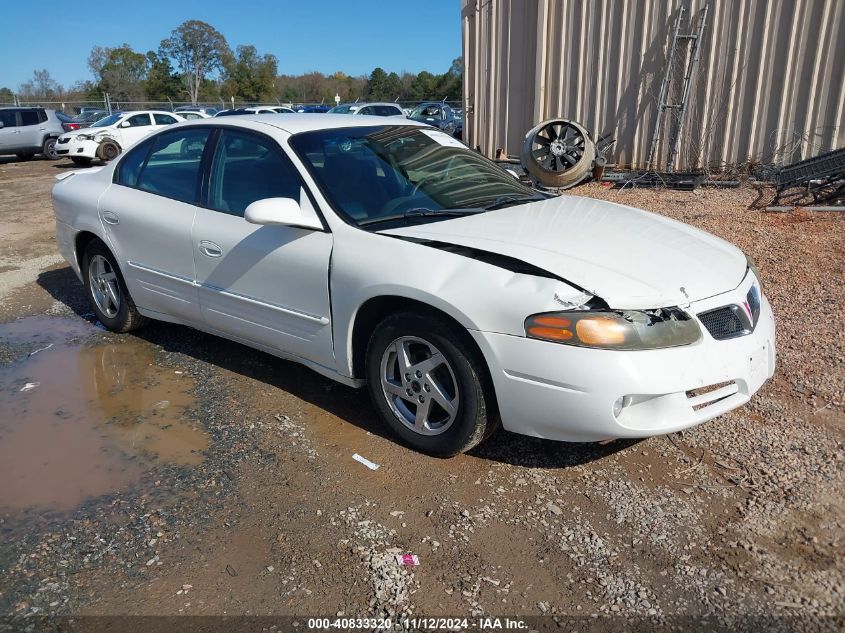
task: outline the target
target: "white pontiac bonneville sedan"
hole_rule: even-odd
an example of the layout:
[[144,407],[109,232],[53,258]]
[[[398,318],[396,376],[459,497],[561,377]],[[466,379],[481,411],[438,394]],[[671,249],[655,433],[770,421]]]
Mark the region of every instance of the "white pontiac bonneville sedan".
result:
[[56,152],[61,157],[69,158],[78,165],[87,165],[98,159],[105,161],[113,160],[125,149],[147,135],[164,127],[185,120],[179,114],[160,111],[133,111],[114,113],[97,121],[89,127],[65,133],[57,139]]
[[693,426],[744,404],[774,372],[776,328],[753,265],[731,244],[687,225],[634,208],[574,196],[546,197],[520,183],[499,167],[431,126],[374,117],[304,114],[239,116],[176,124],[141,141],[108,166],[61,175],[53,190],[59,248],[83,282],[100,322],[120,333],[138,328],[149,318],[185,324],[300,363],[347,386],[367,385],[379,414],[396,435],[419,451],[446,457],[471,448],[498,428],[554,440],[587,441],[662,434]]

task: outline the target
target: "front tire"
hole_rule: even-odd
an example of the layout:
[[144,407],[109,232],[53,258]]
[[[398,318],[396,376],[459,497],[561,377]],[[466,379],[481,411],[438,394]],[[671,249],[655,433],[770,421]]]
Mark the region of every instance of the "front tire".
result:
[[90,242],[85,251],[82,268],[86,292],[98,319],[110,330],[116,332],[128,332],[144,325],[148,319],[139,313],[128,291],[124,280],[114,257],[104,243],[97,238]]
[[43,156],[50,160],[56,160],[60,158],[59,154],[57,152],[56,148],[57,142],[57,138],[49,138],[44,141],[42,152]]
[[115,159],[121,152],[121,148],[115,141],[108,139],[101,142],[96,151],[97,157],[104,162],[109,162]]
[[469,450],[491,434],[498,426],[498,415],[483,356],[448,321],[436,315],[402,312],[387,317],[375,328],[367,348],[366,373],[371,397],[384,422],[404,443],[421,452],[438,457],[448,457]]

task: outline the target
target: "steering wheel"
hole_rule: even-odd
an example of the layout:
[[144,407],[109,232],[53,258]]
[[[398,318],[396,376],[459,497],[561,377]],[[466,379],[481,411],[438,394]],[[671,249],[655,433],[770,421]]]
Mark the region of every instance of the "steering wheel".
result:
[[425,176],[418,181],[414,187],[410,196],[412,198],[416,196],[422,184],[434,179],[437,177],[443,177],[442,173],[436,172]]

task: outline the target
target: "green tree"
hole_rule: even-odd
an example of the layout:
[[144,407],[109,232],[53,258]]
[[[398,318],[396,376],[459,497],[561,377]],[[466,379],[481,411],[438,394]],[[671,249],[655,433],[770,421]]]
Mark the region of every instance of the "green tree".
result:
[[174,72],[170,61],[166,56],[160,55],[153,51],[149,51],[146,56],[148,68],[144,89],[147,99],[159,101],[167,99],[178,99],[185,89],[181,77]]
[[386,90],[387,90],[388,75],[382,68],[376,67],[369,76],[366,95],[371,101],[380,101],[385,99]]
[[274,55],[268,54],[260,56],[253,45],[237,46],[236,55],[228,57],[225,63],[225,77],[223,85],[224,94],[249,102],[259,102],[274,98],[275,91],[274,82],[277,72],[277,59]]
[[89,55],[88,64],[98,81],[99,89],[104,92],[108,92],[114,100],[131,100],[140,98],[144,92],[142,83],[146,77],[148,60],[146,56],[133,50],[130,45],[126,43],[119,47],[113,48],[95,46]]
[[0,87],[0,103],[14,103],[14,94],[12,90],[7,87]]
[[201,87],[210,74],[223,69],[225,62],[231,57],[231,52],[224,36],[210,25],[199,20],[188,20],[172,31],[171,36],[161,42],[160,52],[175,61],[176,66],[183,75],[192,103],[196,104]]
[[411,94],[410,95],[412,99],[417,100],[433,99],[437,98],[437,78],[431,73],[427,71],[421,71],[412,81],[410,87]]

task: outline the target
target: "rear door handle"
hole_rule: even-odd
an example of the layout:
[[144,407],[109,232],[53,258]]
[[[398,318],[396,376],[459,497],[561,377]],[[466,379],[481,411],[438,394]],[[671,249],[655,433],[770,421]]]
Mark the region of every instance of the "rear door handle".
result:
[[102,218],[104,222],[109,223],[107,224],[115,225],[119,224],[119,217],[115,213],[108,211],[104,211],[102,214]]
[[205,240],[199,242],[198,247],[201,253],[209,257],[218,257],[222,256],[222,251],[221,247],[217,244],[213,242]]

